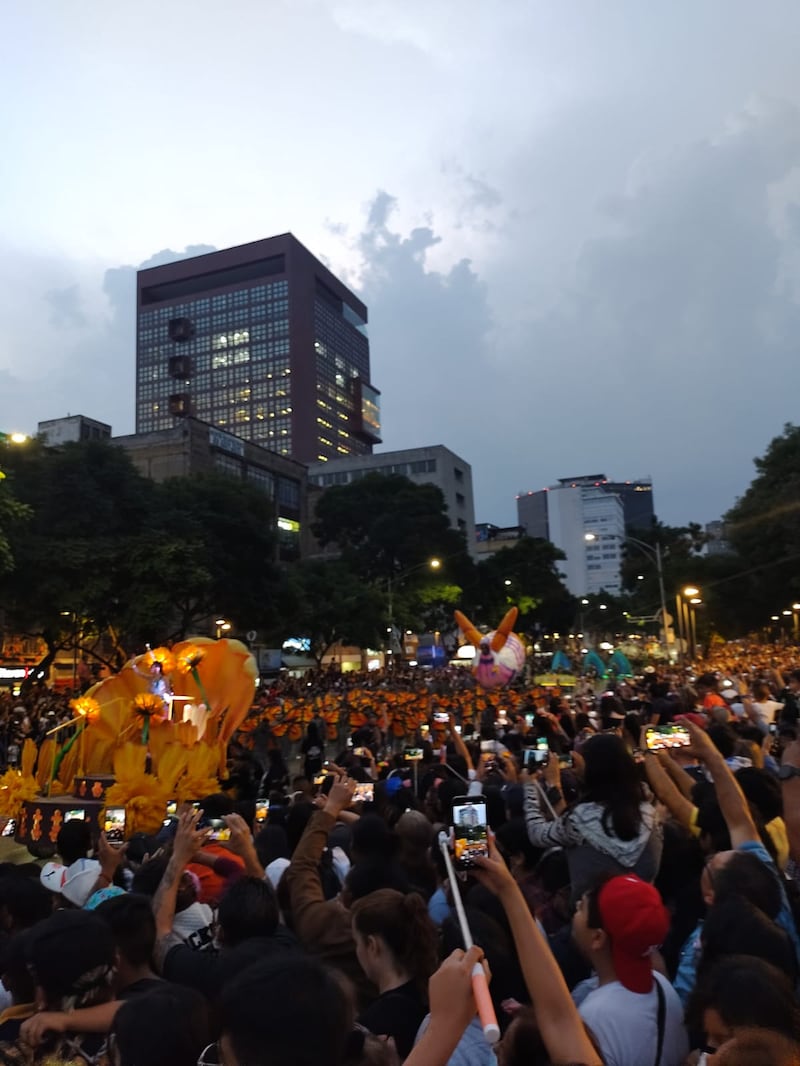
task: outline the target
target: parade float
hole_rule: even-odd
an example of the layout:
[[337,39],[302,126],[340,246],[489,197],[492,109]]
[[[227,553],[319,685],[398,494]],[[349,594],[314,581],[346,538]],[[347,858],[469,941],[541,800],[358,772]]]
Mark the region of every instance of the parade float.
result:
[[158,832],[169,802],[195,801],[218,790],[226,775],[226,747],[252,706],[257,671],[255,661],[246,646],[235,640],[196,637],[167,648],[151,649],[128,662],[118,673],[102,681],[71,702],[72,719],[51,729],[38,750],[33,741],[25,741],[19,770],[8,770],[0,779],[0,817],[15,820],[15,840],[28,846],[55,845],[61,826],[72,817],[88,821],[99,831],[103,826],[102,817],[106,807],[125,807],[127,835]]

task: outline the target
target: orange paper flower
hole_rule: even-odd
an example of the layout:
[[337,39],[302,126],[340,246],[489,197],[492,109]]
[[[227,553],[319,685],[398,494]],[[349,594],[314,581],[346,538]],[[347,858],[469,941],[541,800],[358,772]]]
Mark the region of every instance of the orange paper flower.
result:
[[178,671],[183,674],[187,674],[195,670],[205,655],[205,651],[200,647],[194,644],[188,644],[183,646],[176,658],[176,663]]
[[161,697],[155,694],[149,693],[141,693],[134,698],[132,706],[135,712],[143,719],[154,717],[163,717],[165,712],[164,703]]
[[162,669],[162,673],[166,675],[172,672],[175,668],[175,657],[171,651],[165,647],[159,647],[149,651],[141,657],[140,661],[146,669],[151,668],[155,663],[159,663]]
[[93,698],[87,696],[84,696],[71,700],[69,704],[75,715],[84,717],[91,722],[99,717],[101,710],[100,704]]

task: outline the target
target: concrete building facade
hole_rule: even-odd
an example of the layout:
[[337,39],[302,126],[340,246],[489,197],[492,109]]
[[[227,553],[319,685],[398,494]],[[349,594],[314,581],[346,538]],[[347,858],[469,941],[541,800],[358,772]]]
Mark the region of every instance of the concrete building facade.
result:
[[229,477],[247,482],[268,495],[274,504],[279,560],[288,562],[307,554],[310,542],[307,471],[304,465],[188,416],[172,427],[145,433],[114,437],[111,442],[127,452],[141,474],[159,483],[173,477],[190,477],[203,473],[217,472]]

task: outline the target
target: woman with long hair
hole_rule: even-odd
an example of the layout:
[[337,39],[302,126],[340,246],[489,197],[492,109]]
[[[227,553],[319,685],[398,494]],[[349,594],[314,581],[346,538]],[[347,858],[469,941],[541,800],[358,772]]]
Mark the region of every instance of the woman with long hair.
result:
[[427,983],[438,964],[436,929],[428,915],[426,904],[416,892],[405,895],[392,889],[382,889],[371,893],[356,902],[351,909],[353,930],[358,961],[365,974],[378,989],[379,996],[359,1017],[358,1022],[375,1035],[393,1037],[401,1060],[405,1059],[412,1049],[418,1029],[427,1012]]
[[549,822],[542,810],[543,802],[539,782],[526,781],[525,814],[529,838],[534,846],[541,848],[560,846],[566,848],[572,886],[571,898],[576,900],[595,883],[599,874],[631,872],[652,883],[658,871],[662,848],[662,834],[652,805],[646,801],[636,762],[621,738],[613,734],[597,734],[589,739],[582,748],[584,767],[582,792],[577,802],[567,810],[561,793],[558,760],[551,758],[546,771],[548,787],[544,789],[547,800],[558,816]]

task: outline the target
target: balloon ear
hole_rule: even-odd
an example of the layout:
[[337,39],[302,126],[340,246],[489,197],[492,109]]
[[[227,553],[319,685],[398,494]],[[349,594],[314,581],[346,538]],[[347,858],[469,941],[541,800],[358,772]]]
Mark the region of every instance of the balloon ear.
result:
[[465,615],[457,609],[454,613],[454,617],[459,628],[468,642],[476,646],[481,642],[482,635]]
[[491,645],[492,650],[496,652],[500,650],[504,647],[508,636],[512,631],[518,616],[518,609],[515,605],[506,614],[497,628],[492,640]]

